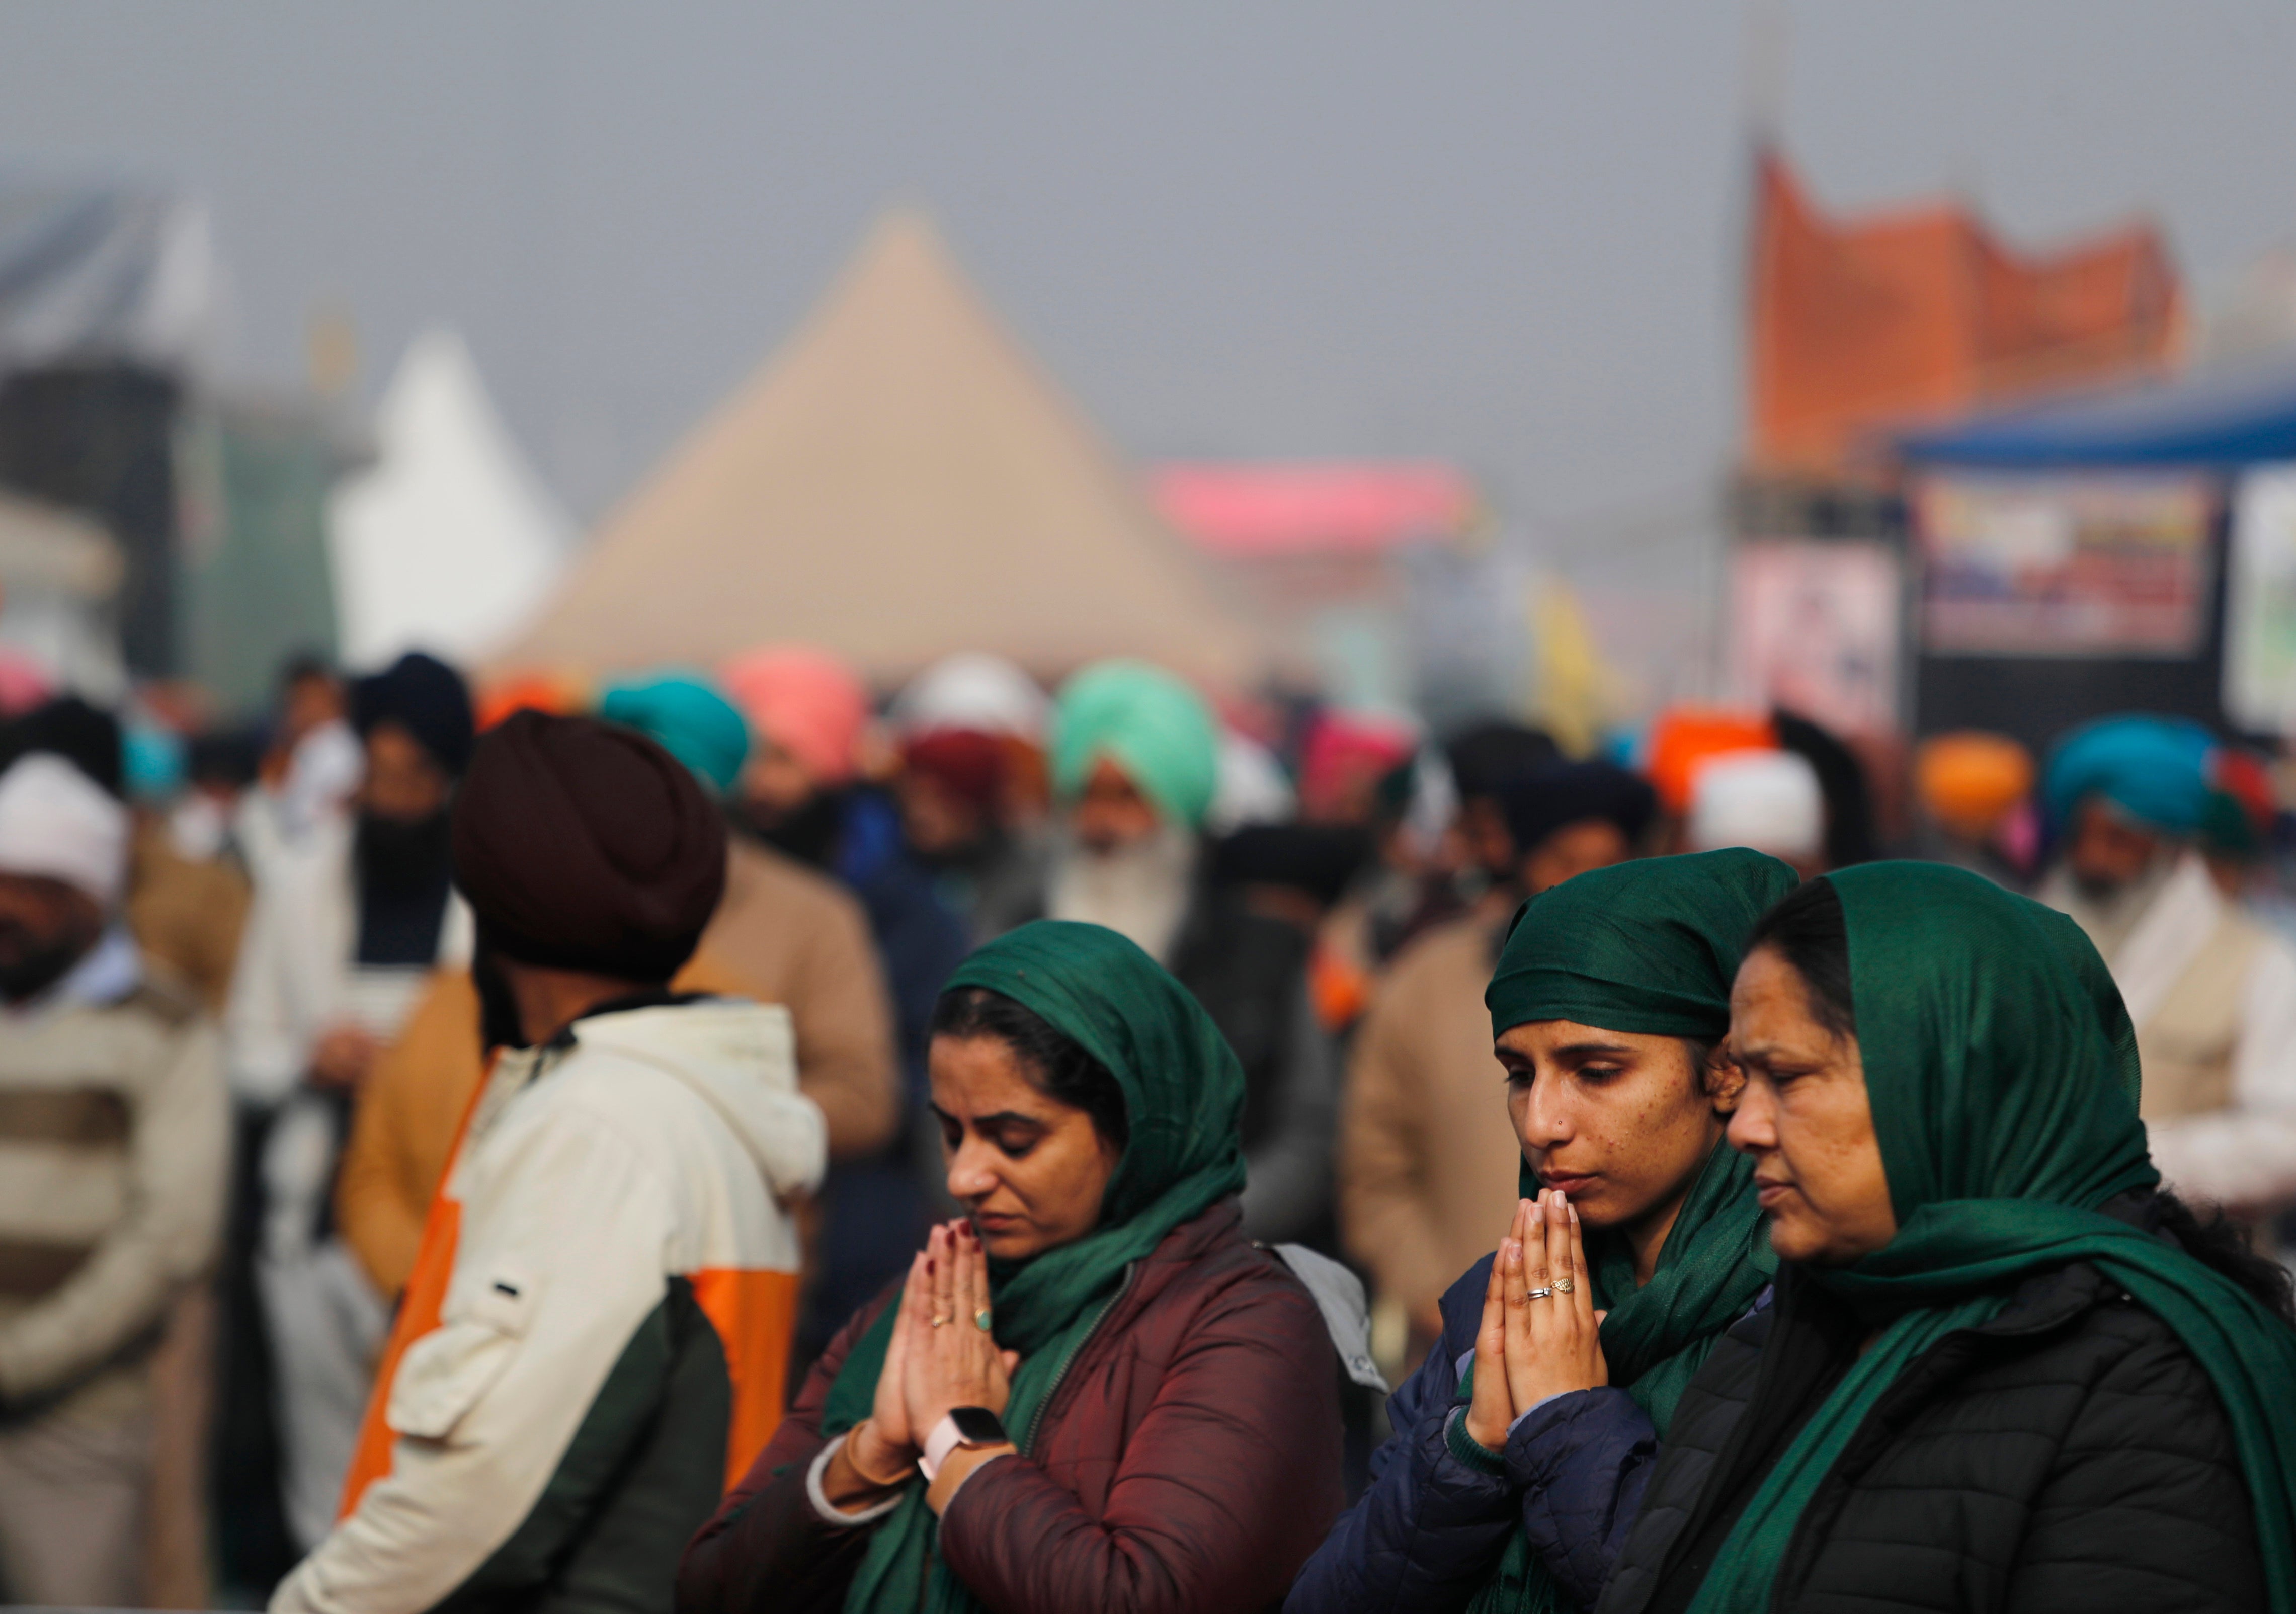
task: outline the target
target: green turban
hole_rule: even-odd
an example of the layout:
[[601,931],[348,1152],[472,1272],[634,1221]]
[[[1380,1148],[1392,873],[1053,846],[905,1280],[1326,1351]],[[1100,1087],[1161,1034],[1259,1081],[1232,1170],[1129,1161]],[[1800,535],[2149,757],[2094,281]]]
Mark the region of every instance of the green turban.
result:
[[747,724],[737,709],[711,685],[691,675],[666,674],[616,684],[609,688],[597,707],[600,717],[643,732],[682,762],[719,797],[732,791],[745,762],[750,743]]
[[1169,822],[1192,830],[1200,826],[1213,800],[1218,781],[1218,729],[1208,705],[1193,689],[1168,672],[1136,660],[1109,660],[1087,668],[1069,680],[1060,692],[1054,712],[1052,768],[1054,790],[1065,799],[1080,794],[1095,766],[1103,757],[1113,761]]
[[1516,919],[1486,994],[1495,1039],[1516,1025],[1541,1020],[1564,1020],[1631,1034],[1681,1036],[1711,1044],[1728,1031],[1730,988],[1751,933],[1762,914],[1796,887],[1797,877],[1788,865],[1765,854],[1741,848],[1677,856],[1635,860],[1579,874],[1531,899]]

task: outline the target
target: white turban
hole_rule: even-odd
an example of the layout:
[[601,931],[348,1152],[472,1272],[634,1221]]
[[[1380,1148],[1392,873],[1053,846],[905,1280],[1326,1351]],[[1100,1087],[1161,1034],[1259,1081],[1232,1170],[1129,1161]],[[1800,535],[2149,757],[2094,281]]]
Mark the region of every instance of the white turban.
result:
[[1773,750],[1751,750],[1722,753],[1705,760],[1693,774],[1687,836],[1690,849],[1702,851],[1744,846],[1790,861],[1812,859],[1821,854],[1824,838],[1824,803],[1819,782],[1808,759],[1795,752]]
[[86,894],[108,912],[117,905],[125,881],[128,821],[126,808],[70,762],[52,752],[28,752],[0,775],[0,874],[54,879]]
[[908,734],[948,728],[1007,735],[1041,747],[1051,705],[1042,688],[1017,665],[1001,657],[978,652],[962,652],[945,657],[914,677],[893,701],[890,713],[898,727]]

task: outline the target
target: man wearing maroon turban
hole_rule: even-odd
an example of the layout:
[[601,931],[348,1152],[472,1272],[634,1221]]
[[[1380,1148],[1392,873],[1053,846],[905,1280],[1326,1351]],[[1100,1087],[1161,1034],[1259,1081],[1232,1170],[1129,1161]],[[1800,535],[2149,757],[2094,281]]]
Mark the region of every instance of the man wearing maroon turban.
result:
[[518,991],[520,1008],[543,1016],[504,1041],[516,1045],[546,1039],[593,1003],[664,985],[690,955],[725,889],[726,822],[685,767],[654,741],[629,728],[585,718],[553,717],[531,711],[516,714],[486,735],[455,807],[452,839],[455,879],[477,917],[480,952]]
[[453,809],[454,874],[477,920],[480,964],[504,1050],[476,1101],[430,1217],[380,1372],[335,1529],[277,1589],[274,1610],[408,1614],[452,1600],[480,1609],[601,1598],[668,1614],[678,1553],[779,1422],[797,1298],[798,1237],[785,1203],[817,1184],[826,1159],[823,1116],[797,1089],[793,1030],[785,1008],[667,990],[719,901],[726,869],[724,823],[685,766],[644,735],[592,720],[521,712],[480,740]]

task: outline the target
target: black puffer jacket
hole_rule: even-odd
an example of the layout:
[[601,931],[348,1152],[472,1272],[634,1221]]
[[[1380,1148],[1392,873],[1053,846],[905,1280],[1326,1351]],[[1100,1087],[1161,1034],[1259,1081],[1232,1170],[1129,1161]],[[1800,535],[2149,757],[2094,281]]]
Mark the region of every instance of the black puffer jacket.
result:
[[[2226,1421],[2207,1376],[2169,1329],[2085,1263],[2033,1275],[1988,1324],[1948,1335],[1905,1372],[1868,1417],[1804,1513],[1784,1559],[1772,1608],[1818,1614],[2005,1610],[2033,1614],[2142,1608],[2151,1613],[2256,1610],[2265,1600],[2254,1515]],[[1598,1609],[1601,1614],[1657,1614],[1687,1608],[1735,1517],[1792,1437],[1853,1363],[1867,1329],[1836,1300],[1785,1269],[1775,1304],[1734,1325],[1678,1404],[1667,1447]],[[2154,1219],[2150,1196],[2131,1196],[2105,1208],[2144,1224]]]

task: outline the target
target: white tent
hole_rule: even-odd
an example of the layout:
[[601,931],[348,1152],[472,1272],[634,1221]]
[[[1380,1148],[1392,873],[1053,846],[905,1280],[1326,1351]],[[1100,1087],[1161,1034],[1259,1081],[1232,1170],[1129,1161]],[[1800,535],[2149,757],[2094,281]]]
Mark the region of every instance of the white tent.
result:
[[475,661],[525,627],[555,581],[571,546],[573,525],[511,440],[459,336],[434,330],[412,343],[381,400],[376,417],[377,461],[372,469],[341,484],[332,499],[329,521],[340,656],[354,668],[380,665],[408,649],[422,649],[463,663]]

